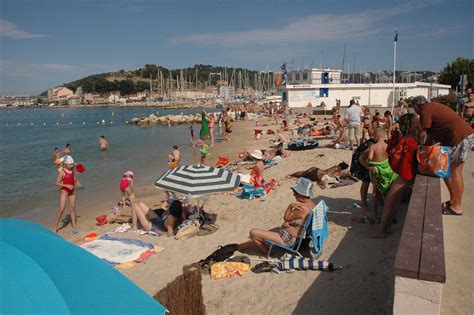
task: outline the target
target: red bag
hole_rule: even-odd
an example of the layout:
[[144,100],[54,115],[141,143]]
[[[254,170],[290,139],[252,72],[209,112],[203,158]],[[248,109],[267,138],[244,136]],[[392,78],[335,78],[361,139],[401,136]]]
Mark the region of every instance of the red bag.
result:
[[81,164],[77,164],[76,167],[77,172],[82,173],[86,171],[85,167]]
[[99,215],[101,216],[97,216],[96,219],[97,225],[101,226],[106,224],[108,223],[107,219],[107,215]]

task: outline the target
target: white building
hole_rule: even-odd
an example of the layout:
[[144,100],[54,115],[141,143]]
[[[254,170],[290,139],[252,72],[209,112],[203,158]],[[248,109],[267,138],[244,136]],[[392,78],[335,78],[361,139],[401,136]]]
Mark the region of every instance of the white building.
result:
[[[393,83],[341,83],[341,70],[325,69],[311,69],[309,70],[301,70],[289,72],[287,78],[287,85],[279,87],[278,90],[282,97],[283,101],[288,101],[289,107],[315,107],[324,102],[328,108],[335,106],[337,98],[341,100],[343,106],[348,105],[351,99],[358,100],[361,105],[366,105],[374,107],[393,107]],[[415,96],[422,95],[429,99],[442,95],[449,94],[450,86],[440,84],[420,82],[412,83],[395,83],[395,103],[397,103],[400,97],[406,98]]]

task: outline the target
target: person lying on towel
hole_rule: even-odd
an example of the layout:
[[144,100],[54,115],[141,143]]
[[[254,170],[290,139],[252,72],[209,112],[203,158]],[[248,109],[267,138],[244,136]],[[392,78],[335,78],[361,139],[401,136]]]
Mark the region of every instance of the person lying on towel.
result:
[[316,182],[321,188],[325,188],[325,184],[323,178],[326,175],[330,177],[339,178],[347,176],[345,170],[350,166],[344,162],[342,162],[337,165],[335,165],[325,170],[321,169],[317,167],[312,167],[304,171],[296,172],[287,176],[288,177],[294,177],[298,178],[302,177],[310,180]]
[[160,235],[166,235],[171,236],[175,235],[176,229],[183,221],[187,219],[187,211],[184,210],[181,201],[177,200],[173,200],[170,205],[168,211],[164,211],[163,209],[152,209],[143,202],[132,202],[131,206],[132,220],[132,230],[136,231],[138,223],[142,226],[143,230],[155,232]]
[[290,203],[286,209],[283,218],[283,224],[279,227],[274,228],[269,231],[257,229],[250,229],[250,240],[238,245],[238,251],[243,252],[248,249],[258,247],[263,254],[268,254],[268,249],[264,241],[268,240],[286,247],[293,247],[297,240],[297,238],[301,233],[308,215],[315,205],[311,198],[314,197],[313,187],[314,187],[313,183],[309,180],[305,178],[300,178],[295,185],[291,187],[296,202]]

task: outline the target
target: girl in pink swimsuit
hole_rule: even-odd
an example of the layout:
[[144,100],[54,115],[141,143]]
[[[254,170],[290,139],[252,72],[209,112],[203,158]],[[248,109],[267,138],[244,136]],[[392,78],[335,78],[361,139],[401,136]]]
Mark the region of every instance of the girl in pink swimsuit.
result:
[[74,173],[74,160],[70,155],[66,155],[60,159],[61,163],[61,167],[55,184],[60,188],[60,204],[57,213],[54,227],[54,231],[58,233],[59,227],[59,223],[65,208],[66,200],[69,204],[71,219],[71,224],[73,229],[77,229],[76,210],[76,196],[74,192],[74,188],[78,188],[81,186],[79,181],[75,178]]
[[122,207],[127,204],[127,201],[134,201],[133,179],[134,175],[132,171],[128,171],[126,172],[125,172],[120,183],[120,190],[122,198],[120,205]]

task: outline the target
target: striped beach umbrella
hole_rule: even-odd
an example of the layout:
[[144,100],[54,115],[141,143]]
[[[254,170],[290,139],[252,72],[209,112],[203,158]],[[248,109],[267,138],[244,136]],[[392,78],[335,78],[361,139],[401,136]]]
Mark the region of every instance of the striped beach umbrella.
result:
[[171,169],[166,172],[156,180],[155,185],[157,188],[179,193],[193,197],[198,197],[202,195],[224,192],[232,191],[238,187],[240,183],[240,176],[234,173],[218,168],[201,165],[187,165],[172,169]]

